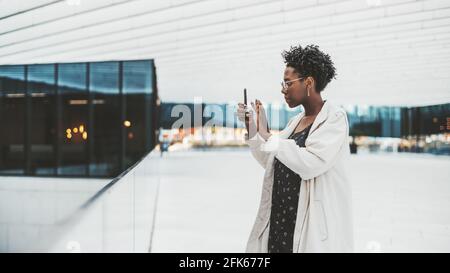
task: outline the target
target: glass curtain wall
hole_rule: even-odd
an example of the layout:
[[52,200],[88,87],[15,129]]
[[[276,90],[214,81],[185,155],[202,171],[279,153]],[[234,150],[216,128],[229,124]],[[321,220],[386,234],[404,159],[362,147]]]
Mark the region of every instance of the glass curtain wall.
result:
[[157,110],[156,103],[156,80],[154,63],[151,59],[130,61],[23,65],[10,65],[0,66],[0,121],[2,125],[0,132],[0,175],[17,175],[114,177],[133,164],[154,148]]

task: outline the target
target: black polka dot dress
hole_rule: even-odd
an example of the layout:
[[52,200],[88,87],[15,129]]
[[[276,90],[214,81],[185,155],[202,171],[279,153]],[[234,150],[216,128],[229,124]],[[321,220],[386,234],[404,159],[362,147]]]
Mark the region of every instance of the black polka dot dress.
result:
[[[293,239],[296,220],[300,189],[301,177],[275,158],[274,167],[274,179],[272,195],[272,202],[270,220],[270,225],[268,245],[268,253],[293,253]],[[297,144],[301,147],[305,147],[305,142],[312,124],[302,131],[292,134],[288,139],[294,139]]]

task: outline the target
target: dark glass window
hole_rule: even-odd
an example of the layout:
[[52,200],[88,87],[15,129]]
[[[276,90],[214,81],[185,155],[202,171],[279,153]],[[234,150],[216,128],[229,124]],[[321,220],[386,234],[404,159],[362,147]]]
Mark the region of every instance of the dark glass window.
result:
[[151,143],[151,119],[150,112],[152,88],[152,65],[151,61],[128,61],[123,63],[123,89],[125,109],[125,120],[123,124],[125,128],[125,150],[124,167],[127,168],[132,165],[138,160],[145,155],[147,149],[146,144]]
[[0,123],[3,127],[0,131],[0,173],[15,174],[23,174],[25,165],[25,124],[26,104],[25,91],[26,93],[25,74],[25,66],[0,66]]
[[121,114],[119,84],[119,62],[103,62],[101,63],[92,63],[90,66],[90,89],[92,101],[93,113],[92,122],[94,131],[89,137],[92,142],[91,149],[90,174],[96,176],[114,176],[120,173],[119,158],[121,151]]
[[62,64],[58,65],[58,83],[59,103],[58,110],[59,112],[58,139],[60,147],[59,158],[58,174],[80,176],[87,174],[87,140],[91,132],[87,131],[88,111],[87,69],[87,65],[83,63],[78,63],[74,64]]
[[154,94],[156,92],[153,60],[138,61],[19,65],[10,65],[0,66],[0,121],[2,125],[0,132],[0,175],[37,175],[113,177],[132,165],[154,147],[154,136],[155,116],[151,114],[156,111]]
[[50,175],[55,174],[56,154],[56,117],[55,112],[56,108],[55,93],[55,66],[52,64],[44,65],[32,65],[28,67],[28,92],[31,98],[30,127],[29,135],[30,143],[31,162],[30,167],[31,174],[39,174]]

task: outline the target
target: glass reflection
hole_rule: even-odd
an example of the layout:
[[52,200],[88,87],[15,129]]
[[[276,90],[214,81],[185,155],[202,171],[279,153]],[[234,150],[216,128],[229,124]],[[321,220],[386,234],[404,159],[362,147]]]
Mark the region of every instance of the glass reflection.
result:
[[0,66],[0,123],[3,129],[0,132],[0,173],[9,174],[23,174],[25,170],[25,127],[26,101],[25,94],[26,90],[25,79],[25,66]]
[[64,175],[81,176],[87,174],[87,139],[84,139],[82,133],[79,133],[80,127],[84,129],[87,128],[88,112],[87,66],[87,64],[81,63],[75,64],[60,64],[58,70],[59,116],[60,116],[58,129],[58,138],[60,146],[58,170],[58,174]]
[[90,66],[90,87],[91,97],[93,101],[92,107],[93,107],[92,127],[94,131],[89,136],[91,143],[91,150],[89,170],[91,175],[98,176],[103,176],[107,175],[111,176],[118,175],[120,169],[119,164],[119,157],[121,153],[121,112],[119,92],[119,62],[104,62],[102,63],[92,63]]
[[114,177],[138,160],[155,146],[153,134],[155,103],[153,96],[154,90],[154,65],[152,59],[139,61],[123,61],[88,63],[42,64],[30,65],[12,65],[0,66],[0,121],[3,127],[0,131],[0,174],[18,174],[52,176],[73,176]]
[[56,117],[54,113],[56,109],[55,92],[55,66],[51,64],[45,65],[33,65],[28,67],[28,94],[30,94],[32,99],[31,102],[30,128],[29,135],[31,145],[30,152],[31,154],[29,166],[29,170],[30,174],[39,174],[50,175],[55,174],[56,150]]
[[123,63],[123,96],[125,108],[124,134],[125,139],[124,168],[127,168],[132,165],[143,156],[147,150],[146,144],[151,142],[151,124],[150,111],[152,88],[152,65],[151,61],[129,61]]

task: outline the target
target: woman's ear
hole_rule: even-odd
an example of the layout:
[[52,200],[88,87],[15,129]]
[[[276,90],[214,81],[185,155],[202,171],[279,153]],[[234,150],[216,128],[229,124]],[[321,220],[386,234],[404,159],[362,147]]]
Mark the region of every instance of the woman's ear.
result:
[[309,76],[308,76],[305,82],[307,84],[308,88],[314,88],[315,90],[315,81],[313,77]]

